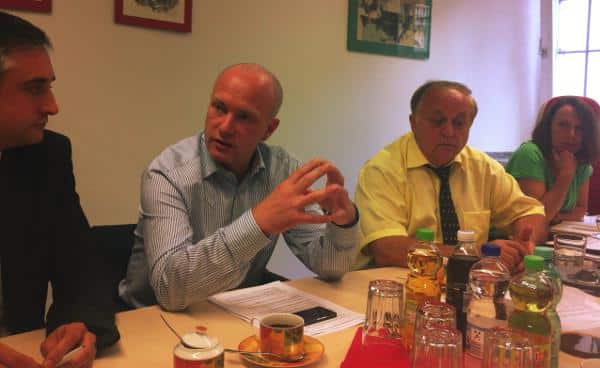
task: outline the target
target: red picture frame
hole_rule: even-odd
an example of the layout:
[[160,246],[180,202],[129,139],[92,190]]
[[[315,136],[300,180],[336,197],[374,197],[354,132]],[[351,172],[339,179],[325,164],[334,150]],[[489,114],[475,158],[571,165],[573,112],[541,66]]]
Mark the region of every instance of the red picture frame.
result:
[[[147,11],[143,14],[132,11],[128,13],[127,6],[132,9],[139,8],[141,1],[131,0],[115,0],[115,22],[118,23],[143,27],[181,32],[191,32],[192,4],[192,0],[179,0],[176,4],[173,9],[160,12],[156,10],[156,16],[155,18],[153,12]],[[175,9],[183,14],[178,21],[168,21],[160,18],[160,13],[165,14]],[[182,7],[179,9],[174,8]],[[159,3],[155,1],[154,3]]]
[[22,10],[38,12],[43,12],[47,13],[51,12],[52,8],[52,0],[0,0],[0,8],[12,9],[17,10]]

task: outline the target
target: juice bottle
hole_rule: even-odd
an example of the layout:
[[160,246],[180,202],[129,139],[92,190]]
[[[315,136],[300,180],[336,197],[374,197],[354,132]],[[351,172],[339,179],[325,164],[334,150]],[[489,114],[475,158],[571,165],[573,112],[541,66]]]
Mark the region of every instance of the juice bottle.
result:
[[483,359],[483,345],[487,331],[496,327],[507,327],[507,322],[503,302],[510,278],[509,270],[499,260],[501,249],[497,244],[487,243],[481,246],[482,258],[472,266],[469,275],[469,288],[471,294],[467,310],[467,324],[466,353],[477,359]]
[[442,265],[442,258],[438,248],[432,242],[434,238],[434,234],[432,230],[423,228],[417,230],[416,234],[417,242],[409,251],[407,261],[409,271],[409,275],[406,284],[406,293],[405,324],[403,341],[408,350],[412,349],[416,311],[420,304],[427,301],[440,302],[441,290],[437,276],[438,271]]
[[551,305],[554,295],[554,287],[550,278],[543,273],[544,260],[541,256],[529,255],[524,257],[525,272],[512,279],[509,285],[509,290],[515,309],[509,320],[509,326],[515,330],[521,332],[529,339],[533,346],[535,368],[546,368],[551,366],[551,323],[544,312]]
[[552,301],[546,312],[546,314],[550,322],[552,332],[551,355],[551,368],[558,368],[558,359],[560,350],[561,332],[561,323],[556,308],[562,296],[562,284],[559,273],[555,268],[553,262],[553,248],[544,246],[536,246],[533,253],[544,258],[544,273],[552,279],[552,283],[554,287],[554,293]]
[[457,323],[457,328],[462,332],[463,338],[463,347],[466,343],[466,321],[467,317],[466,312],[463,307],[464,303],[464,295],[467,290],[469,272],[472,266],[479,260],[478,251],[475,242],[475,232],[470,230],[459,230],[457,233],[458,242],[452,254],[448,259],[446,271],[446,277],[447,281],[446,288],[446,303],[454,306],[456,311]]

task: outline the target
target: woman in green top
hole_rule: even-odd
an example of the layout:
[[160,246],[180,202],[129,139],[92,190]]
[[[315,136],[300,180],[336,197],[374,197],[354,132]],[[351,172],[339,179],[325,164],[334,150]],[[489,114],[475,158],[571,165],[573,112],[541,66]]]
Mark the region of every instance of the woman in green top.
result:
[[532,135],[532,140],[522,144],[512,156],[506,168],[507,172],[515,177],[524,193],[538,199],[544,204],[547,218],[554,224],[563,220],[581,221],[587,209],[589,181],[592,171],[591,163],[600,158],[600,134],[599,130],[600,106],[592,99],[574,96],[561,96],[550,99],[544,106]]

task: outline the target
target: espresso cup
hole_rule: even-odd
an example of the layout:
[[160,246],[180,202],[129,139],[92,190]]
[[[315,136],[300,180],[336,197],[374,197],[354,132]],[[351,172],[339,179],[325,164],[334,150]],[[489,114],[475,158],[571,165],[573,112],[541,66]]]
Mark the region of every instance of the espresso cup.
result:
[[292,360],[300,355],[304,354],[304,343],[303,338],[304,326],[304,322],[303,318],[297,315],[289,313],[273,313],[263,316],[260,320],[253,319],[252,323],[256,326],[255,322],[259,321],[258,326],[258,336],[260,344],[260,351],[264,352],[277,354],[281,356],[283,360]]

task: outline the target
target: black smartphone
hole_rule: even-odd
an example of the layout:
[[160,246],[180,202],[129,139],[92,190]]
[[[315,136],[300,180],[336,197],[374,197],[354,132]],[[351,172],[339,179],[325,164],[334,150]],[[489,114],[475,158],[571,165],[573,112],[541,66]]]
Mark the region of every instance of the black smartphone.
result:
[[561,335],[561,343],[560,350],[574,356],[588,359],[591,358],[600,358],[600,337],[596,337],[588,335],[584,335],[572,333],[566,333]]
[[295,312],[293,313],[303,318],[305,326],[337,317],[337,313],[329,309],[319,306],[313,307]]

